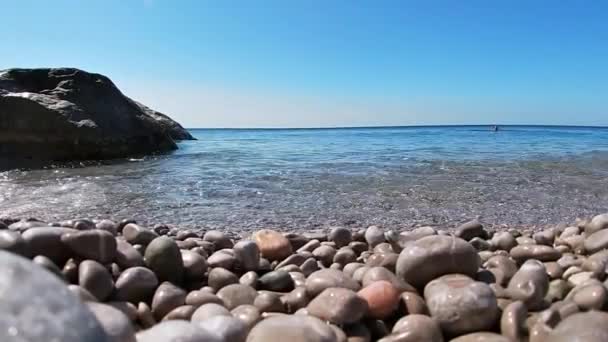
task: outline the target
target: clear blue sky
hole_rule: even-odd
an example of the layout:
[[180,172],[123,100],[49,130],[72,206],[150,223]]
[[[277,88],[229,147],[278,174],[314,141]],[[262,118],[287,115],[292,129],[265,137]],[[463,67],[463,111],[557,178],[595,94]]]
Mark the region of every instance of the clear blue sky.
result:
[[189,127],[281,127],[492,123],[608,125],[608,1],[487,1],[272,1],[66,0],[0,0],[2,27],[0,50],[0,67],[72,66],[109,75],[126,94],[170,115]]

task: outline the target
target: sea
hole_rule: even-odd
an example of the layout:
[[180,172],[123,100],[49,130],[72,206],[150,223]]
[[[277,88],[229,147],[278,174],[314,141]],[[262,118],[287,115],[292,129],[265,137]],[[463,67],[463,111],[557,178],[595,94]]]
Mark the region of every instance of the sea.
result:
[[449,228],[475,218],[492,227],[545,227],[561,224],[572,224],[577,219],[608,212],[608,127],[501,126],[497,132],[486,126],[400,127],[308,129],[193,129],[189,131],[199,140],[179,142],[179,150],[165,155],[74,165],[57,165],[35,170],[13,170],[0,173],[0,216],[19,218],[35,218],[51,222],[79,218],[134,219],[145,225],[163,223],[191,229],[219,229],[244,233],[261,228],[312,231],[334,226],[362,228],[372,225],[399,230],[426,225]]

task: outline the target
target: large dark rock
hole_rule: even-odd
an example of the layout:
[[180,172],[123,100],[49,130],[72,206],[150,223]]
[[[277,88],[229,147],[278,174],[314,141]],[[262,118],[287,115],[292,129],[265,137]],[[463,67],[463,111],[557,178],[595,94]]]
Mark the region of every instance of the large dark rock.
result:
[[173,150],[177,148],[174,140],[194,139],[185,129],[165,115],[144,106],[123,95],[110,79],[102,75],[71,68],[57,69],[12,69],[0,71],[0,158],[5,166],[11,164],[17,165],[20,161],[61,161],[111,159]]

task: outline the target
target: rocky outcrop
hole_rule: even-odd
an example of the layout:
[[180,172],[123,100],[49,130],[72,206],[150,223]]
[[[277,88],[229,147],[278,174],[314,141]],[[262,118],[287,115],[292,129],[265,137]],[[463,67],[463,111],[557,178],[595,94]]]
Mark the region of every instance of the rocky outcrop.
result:
[[164,152],[176,149],[175,140],[194,139],[184,128],[164,114],[155,111],[123,95],[110,79],[105,76],[71,68],[47,69],[12,69],[0,71],[0,161],[6,169],[8,161],[17,165],[22,161],[61,161],[109,159],[160,152]]

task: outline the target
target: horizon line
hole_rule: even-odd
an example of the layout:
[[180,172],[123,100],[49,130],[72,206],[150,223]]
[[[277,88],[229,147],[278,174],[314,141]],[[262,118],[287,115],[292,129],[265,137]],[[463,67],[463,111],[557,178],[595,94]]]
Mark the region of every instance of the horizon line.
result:
[[443,128],[476,127],[491,127],[495,126],[502,127],[528,127],[565,128],[583,128],[608,129],[608,125],[603,126],[599,125],[579,125],[537,124],[431,124],[427,125],[394,125],[362,126],[331,126],[309,127],[185,127],[185,129],[192,130],[328,130],[351,129],[372,129],[395,128]]

